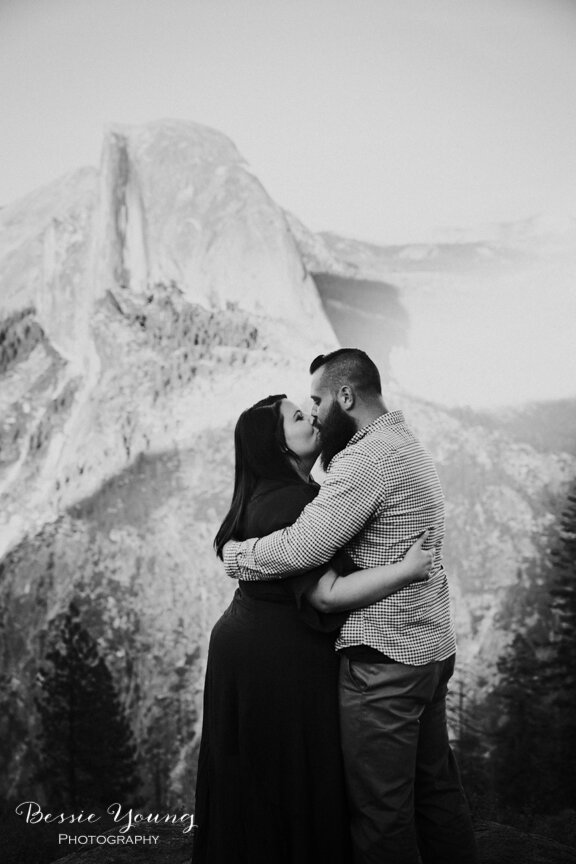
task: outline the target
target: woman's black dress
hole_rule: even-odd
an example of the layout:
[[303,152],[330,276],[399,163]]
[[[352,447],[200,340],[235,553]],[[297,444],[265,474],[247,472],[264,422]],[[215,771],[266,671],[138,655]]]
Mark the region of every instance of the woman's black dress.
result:
[[[304,598],[304,591],[326,570],[326,566],[305,574],[276,581],[240,583],[231,604],[213,628],[210,641],[204,696],[204,713],[196,792],[195,820],[197,827],[193,864],[348,864],[351,860],[349,826],[340,749],[337,688],[338,658],[334,648],[336,632],[346,615],[323,615],[315,611]],[[262,536],[293,523],[307,503],[317,494],[318,487],[296,479],[294,483],[262,481],[248,505],[243,528],[244,537]]]

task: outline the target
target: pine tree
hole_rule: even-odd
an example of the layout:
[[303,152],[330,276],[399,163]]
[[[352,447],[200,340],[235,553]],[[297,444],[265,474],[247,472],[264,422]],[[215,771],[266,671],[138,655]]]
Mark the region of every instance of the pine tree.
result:
[[462,781],[473,814],[476,818],[493,819],[496,811],[495,793],[490,758],[491,742],[490,731],[487,727],[485,699],[481,703],[473,695],[478,685],[470,671],[461,665],[458,676],[452,680],[447,704],[449,729],[453,737],[451,742],[455,751]]
[[524,604],[524,619],[532,621],[523,634],[516,635],[510,651],[499,663],[501,679],[494,695],[498,713],[496,717],[496,745],[492,754],[497,790],[503,804],[526,815],[549,814],[568,808],[576,808],[576,494],[571,494],[560,522],[560,534],[550,561],[542,564],[547,584],[539,594],[533,592]]
[[135,767],[135,749],[130,728],[125,717],[109,671],[95,641],[81,624],[78,607],[72,602],[67,612],[53,623],[49,637],[49,647],[44,664],[38,674],[38,692],[36,704],[41,723],[40,744],[40,770],[38,776],[50,805],[77,810],[92,806],[106,807],[115,800],[126,804],[134,796],[138,784]]
[[576,808],[576,493],[568,496],[567,505],[561,519],[559,543],[553,555],[554,577],[550,593],[553,624],[549,646],[551,659],[547,665],[547,688],[550,694],[551,709],[550,718],[550,730],[555,743],[554,758],[554,767],[557,778],[557,796],[559,806]]
[[496,702],[499,712],[496,719],[495,744],[492,758],[496,788],[501,802],[506,807],[530,817],[545,811],[550,805],[554,787],[554,780],[551,768],[551,744],[549,732],[549,707],[546,702],[542,668],[537,647],[527,634],[517,634],[512,644],[510,653],[498,663],[498,667],[502,677],[498,686]]

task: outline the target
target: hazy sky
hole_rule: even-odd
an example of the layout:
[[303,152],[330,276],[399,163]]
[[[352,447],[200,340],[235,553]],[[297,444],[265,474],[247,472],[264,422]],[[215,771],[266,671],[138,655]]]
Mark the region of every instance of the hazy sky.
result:
[[256,0],[0,0],[0,203],[6,203],[82,164],[98,164],[102,129],[107,122],[138,123],[172,116],[211,125],[231,137],[274,198],[315,230],[326,229],[377,241],[420,238],[432,227],[521,218],[543,212],[576,215],[576,2],[569,0]]

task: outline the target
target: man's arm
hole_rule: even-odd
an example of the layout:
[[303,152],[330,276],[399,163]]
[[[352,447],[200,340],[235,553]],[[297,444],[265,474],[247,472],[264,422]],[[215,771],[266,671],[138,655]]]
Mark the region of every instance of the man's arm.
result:
[[224,563],[227,574],[232,577],[250,580],[259,579],[277,579],[279,574],[290,575],[308,570],[325,563],[354,536],[359,532],[381,503],[384,492],[382,476],[368,454],[353,447],[336,457],[316,498],[306,506],[294,524],[260,539],[254,538],[241,542],[228,542],[224,549]]

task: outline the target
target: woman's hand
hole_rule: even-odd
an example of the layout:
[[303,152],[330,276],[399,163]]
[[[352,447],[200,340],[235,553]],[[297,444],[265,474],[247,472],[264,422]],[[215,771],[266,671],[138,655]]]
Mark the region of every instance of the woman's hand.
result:
[[429,530],[425,530],[410,548],[406,554],[402,562],[404,566],[407,579],[407,583],[415,581],[425,581],[428,577],[433,565],[434,557],[433,550],[425,550],[422,548],[429,535]]

